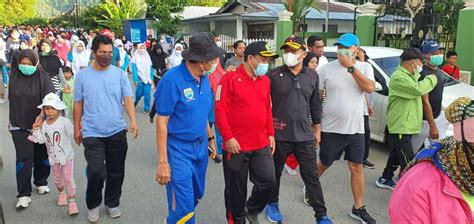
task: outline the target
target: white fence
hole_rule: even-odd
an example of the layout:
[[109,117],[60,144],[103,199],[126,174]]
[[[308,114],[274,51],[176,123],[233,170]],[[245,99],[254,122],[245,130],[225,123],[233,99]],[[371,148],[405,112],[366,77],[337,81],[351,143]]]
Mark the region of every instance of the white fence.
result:
[[[228,53],[233,53],[233,44],[239,39],[236,39],[236,38],[224,35],[219,35],[221,38],[222,44],[222,48]],[[258,39],[250,38],[252,39],[245,38],[241,40],[244,41],[247,45],[253,42],[262,41],[266,41],[269,45],[271,49],[268,50],[273,50],[273,51],[277,49],[276,45],[276,41],[273,39]],[[189,45],[189,40],[190,36],[186,35],[184,38],[185,42]]]

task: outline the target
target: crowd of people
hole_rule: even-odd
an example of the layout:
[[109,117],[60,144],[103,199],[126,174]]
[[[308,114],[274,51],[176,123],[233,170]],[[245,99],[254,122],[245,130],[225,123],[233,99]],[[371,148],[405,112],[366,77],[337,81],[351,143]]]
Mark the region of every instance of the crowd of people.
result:
[[[197,33],[186,42],[182,37],[170,45],[163,35],[158,39],[149,38],[143,43],[132,43],[124,36],[118,39],[111,30],[90,31],[32,26],[0,27],[0,66],[8,92],[9,114],[9,128],[16,151],[17,208],[27,208],[31,202],[32,178],[39,195],[50,192],[47,181],[51,171],[58,193],[56,205],[68,207],[68,215],[80,213],[73,174],[75,157],[72,143],[83,145],[87,166],[87,181],[86,200],[88,221],[96,222],[100,219],[99,211],[103,200],[110,218],[121,217],[120,203],[127,151],[127,132],[137,139],[139,133],[135,111],[137,105],[144,97],[144,112],[156,126],[157,153],[156,182],[166,186],[168,202],[167,223],[196,223],[195,208],[204,195],[209,158],[223,163],[224,177],[225,216],[228,223],[260,223],[258,215],[263,211],[270,222],[283,222],[285,217],[278,207],[282,172],[296,176],[298,165],[304,185],[304,203],[313,208],[315,224],[332,224],[319,178],[344,154],[350,172],[353,201],[349,216],[363,223],[376,223],[364,204],[365,177],[363,168],[375,169],[375,165],[369,161],[370,133],[368,122],[373,110],[371,95],[376,85],[373,68],[357,36],[349,33],[340,36],[337,42],[337,59],[330,61],[324,56],[324,40],[316,35],[306,39],[293,35],[287,38],[281,46],[283,65],[269,69],[274,60],[280,56],[264,41],[248,43],[238,40],[233,45],[234,57],[226,57],[220,37],[209,33]],[[441,48],[437,42],[426,42],[421,49],[411,48],[403,50],[400,65],[390,79],[387,114],[390,152],[383,174],[376,182],[376,186],[393,190],[389,206],[391,223],[473,223],[474,193],[474,144],[473,131],[474,104],[470,98],[460,98],[446,109],[442,110],[443,80],[442,70],[455,78],[459,77],[459,69],[455,64],[456,52],[448,52],[445,67]],[[448,123],[454,123],[454,136],[445,138],[444,134]],[[253,183],[251,195],[247,197],[247,180]],[[398,167],[400,180],[396,184],[393,178]],[[5,103],[4,92],[0,92],[0,103]],[[431,145],[423,145],[427,138]],[[130,121],[125,121],[124,110]]]

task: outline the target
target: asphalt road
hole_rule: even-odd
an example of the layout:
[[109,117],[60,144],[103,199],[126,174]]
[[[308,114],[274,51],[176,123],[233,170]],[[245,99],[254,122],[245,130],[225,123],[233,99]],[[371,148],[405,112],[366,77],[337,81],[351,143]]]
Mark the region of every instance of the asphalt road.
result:
[[[137,108],[137,119],[139,124],[140,134],[139,139],[133,140],[129,137],[129,148],[126,164],[126,174],[121,201],[122,217],[114,220],[108,217],[104,208],[101,209],[101,218],[99,223],[162,223],[167,213],[167,207],[165,189],[154,181],[157,157],[154,126],[149,123],[148,116],[142,113],[143,107],[141,102]],[[85,199],[86,179],[84,173],[85,161],[82,148],[75,145],[76,155],[75,169],[74,173],[76,182],[80,214],[74,218],[68,216],[66,207],[56,207],[55,202],[57,194],[51,176],[49,186],[52,191],[46,195],[38,195],[35,191],[32,196],[32,202],[27,209],[19,211],[15,209],[16,197],[17,193],[15,179],[15,151],[11,137],[7,130],[8,118],[8,105],[0,105],[0,154],[3,158],[4,166],[0,171],[0,200],[3,204],[4,215],[6,223],[88,223]],[[350,185],[350,175],[345,161],[337,161],[324,175],[321,180],[329,216],[333,219],[334,223],[359,223],[348,217],[353,203]],[[365,203],[370,214],[380,223],[388,223],[388,204],[390,191],[377,188],[374,183],[382,172],[389,150],[383,145],[376,143],[371,144],[370,160],[378,166],[375,170],[365,169]],[[196,211],[197,223],[225,223],[224,185],[222,165],[210,162],[208,168],[206,193],[204,198],[198,206]],[[313,210],[302,202],[302,189],[303,183],[300,176],[290,176],[284,172],[282,179],[280,201],[280,208],[284,217],[284,223],[305,224],[314,223]],[[262,223],[269,223],[263,214],[259,217]],[[249,182],[249,192],[252,186]]]

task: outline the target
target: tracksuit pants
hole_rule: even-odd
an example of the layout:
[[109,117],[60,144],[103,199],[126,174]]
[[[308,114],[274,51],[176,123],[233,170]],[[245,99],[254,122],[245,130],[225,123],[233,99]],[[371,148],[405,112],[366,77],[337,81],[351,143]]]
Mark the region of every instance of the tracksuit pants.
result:
[[280,181],[283,169],[289,155],[293,153],[299,163],[301,176],[309,194],[309,202],[315,213],[315,217],[319,219],[326,215],[327,211],[321,185],[317,174],[316,155],[315,141],[301,142],[296,142],[276,141],[276,149],[274,155],[273,154],[274,159],[276,180],[276,184],[271,194],[270,203],[278,203],[279,199],[279,193]]
[[88,137],[83,139],[84,153],[87,163],[87,179],[86,202],[88,209],[93,209],[100,205],[102,201],[102,190],[105,182],[105,189],[104,204],[110,208],[114,208],[120,205],[120,199],[122,191],[122,185],[124,180],[125,170],[125,161],[128,148],[126,136],[126,131],[123,130],[109,137],[100,138],[98,137]]
[[364,115],[364,129],[365,133],[364,134],[365,144],[365,148],[364,161],[367,160],[368,160],[370,147],[370,140],[371,142],[370,133],[370,127],[369,116]]
[[395,171],[400,165],[400,170],[402,173],[410,161],[414,158],[414,155],[412,145],[412,135],[394,134],[389,134],[389,144],[391,144],[392,148],[388,158],[387,163],[382,176],[385,179],[392,180]]
[[48,184],[47,180],[50,174],[50,166],[46,146],[43,144],[37,144],[32,142],[27,139],[30,133],[28,130],[12,130],[11,132],[16,152],[16,176],[18,196],[17,197],[31,196],[32,189],[31,182],[31,178],[33,174],[34,179],[33,183],[37,186],[45,186]]
[[168,212],[167,223],[172,224],[195,224],[195,209],[200,199],[204,196],[206,175],[208,162],[208,141],[204,138],[191,142],[178,139],[168,135],[167,146],[168,160],[171,171],[171,180],[166,186],[168,205]]
[[[225,183],[225,193],[226,217],[229,224],[241,224],[246,223],[244,212],[246,207],[249,214],[259,214],[266,206],[270,199],[270,195],[276,182],[275,177],[275,172],[273,159],[270,146],[265,148],[253,151],[242,151],[238,154],[232,154],[224,150],[223,153],[223,163]],[[251,195],[247,201],[247,180],[250,173],[250,181],[254,184]]]
[[137,86],[136,88],[135,103],[134,101],[135,108],[143,96],[144,98],[144,111],[146,112],[150,112],[150,106],[151,94],[150,96],[151,88],[151,84],[144,84],[144,83],[140,81]]
[[52,164],[52,172],[55,184],[57,189],[65,187],[68,196],[75,196],[76,194],[76,187],[73,175],[74,165],[74,160],[69,160],[65,163],[67,164],[62,165],[58,163]]

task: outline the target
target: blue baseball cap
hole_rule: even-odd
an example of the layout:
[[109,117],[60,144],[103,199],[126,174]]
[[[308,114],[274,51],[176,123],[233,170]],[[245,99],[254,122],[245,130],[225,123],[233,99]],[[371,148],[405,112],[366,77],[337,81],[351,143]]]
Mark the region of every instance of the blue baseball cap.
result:
[[441,47],[437,42],[433,41],[427,41],[423,44],[422,49],[422,53],[425,54],[434,52],[440,49],[441,49]]
[[355,35],[351,33],[346,33],[339,37],[337,41],[334,45],[342,45],[346,47],[350,47],[356,45],[354,46],[359,46],[360,44],[359,38]]

